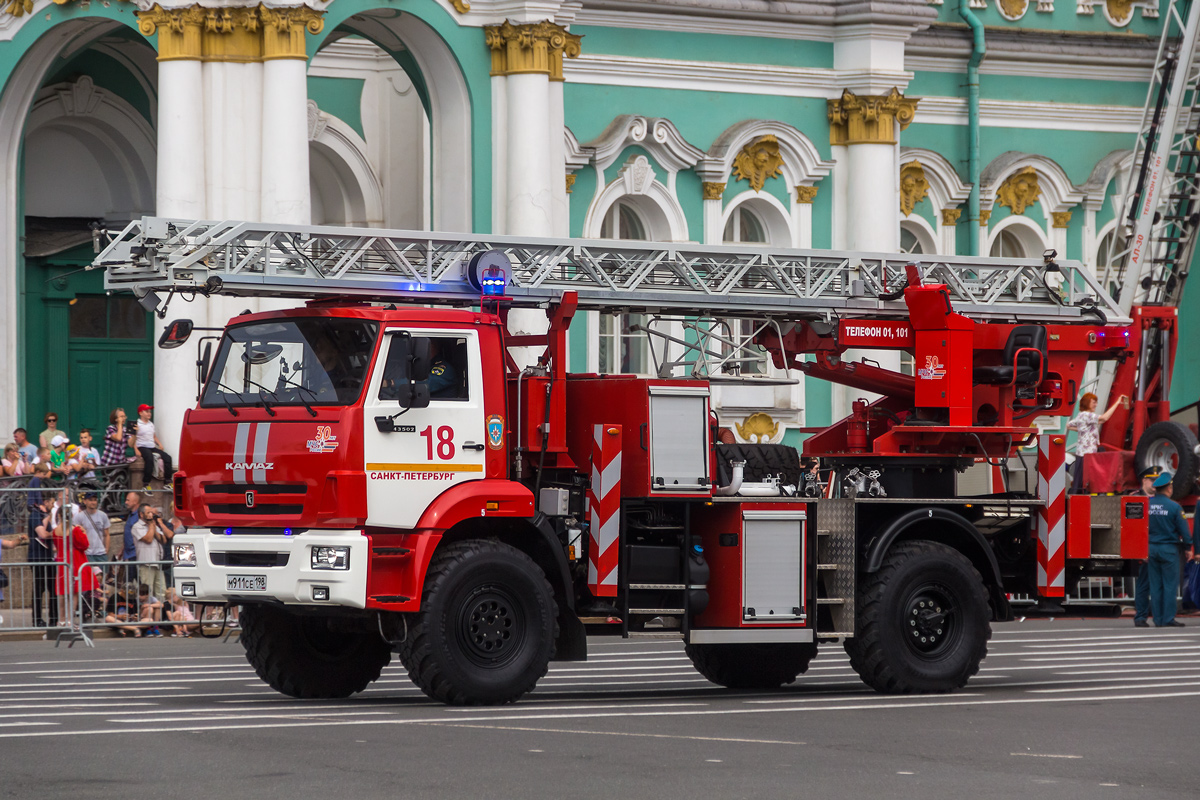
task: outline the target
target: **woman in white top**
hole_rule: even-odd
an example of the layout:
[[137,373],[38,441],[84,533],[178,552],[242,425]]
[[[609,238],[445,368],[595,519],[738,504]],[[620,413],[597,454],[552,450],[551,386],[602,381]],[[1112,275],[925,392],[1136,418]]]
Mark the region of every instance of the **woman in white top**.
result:
[[1083,395],[1079,402],[1080,414],[1068,423],[1067,428],[1078,432],[1078,437],[1075,450],[1076,457],[1072,485],[1072,493],[1082,492],[1083,476],[1083,455],[1098,452],[1100,440],[1099,426],[1109,420],[1117,408],[1125,402],[1127,396],[1122,394],[1114,402],[1102,415],[1095,412],[1098,399],[1094,393],[1089,392]]

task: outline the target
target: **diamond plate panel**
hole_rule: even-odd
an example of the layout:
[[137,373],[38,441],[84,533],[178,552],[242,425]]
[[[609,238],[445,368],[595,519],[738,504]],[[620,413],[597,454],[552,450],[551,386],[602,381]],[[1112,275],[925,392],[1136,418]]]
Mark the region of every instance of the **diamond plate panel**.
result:
[[841,599],[841,603],[830,605],[835,632],[849,634],[854,632],[856,578],[855,501],[849,498],[818,499],[816,517],[818,533],[818,563],[836,565],[831,575],[825,574],[820,575],[826,598]]
[[1121,504],[1121,496],[1117,495],[1105,496],[1093,495],[1090,502],[1092,531],[1091,556],[1120,556]]

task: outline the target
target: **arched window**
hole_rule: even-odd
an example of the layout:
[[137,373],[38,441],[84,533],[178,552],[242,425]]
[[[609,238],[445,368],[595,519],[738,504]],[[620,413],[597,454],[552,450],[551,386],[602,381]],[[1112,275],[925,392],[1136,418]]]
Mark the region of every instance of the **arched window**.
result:
[[[599,371],[604,374],[626,373],[645,374],[650,371],[647,334],[633,328],[649,324],[646,314],[601,314],[599,321]],[[614,202],[604,217],[601,227],[601,238],[644,241],[648,239],[646,222],[632,203],[622,200]]]
[[900,233],[900,251],[904,253],[915,254],[922,254],[924,250],[920,241],[916,234],[906,227],[902,226]]
[[1028,255],[1021,239],[1012,229],[1005,229],[998,232],[991,246],[989,255],[993,257],[1010,258],[1024,258]]
[[759,215],[749,208],[746,204],[741,204],[733,210],[725,227],[723,238],[724,244],[751,243],[767,243],[768,239],[765,225]]

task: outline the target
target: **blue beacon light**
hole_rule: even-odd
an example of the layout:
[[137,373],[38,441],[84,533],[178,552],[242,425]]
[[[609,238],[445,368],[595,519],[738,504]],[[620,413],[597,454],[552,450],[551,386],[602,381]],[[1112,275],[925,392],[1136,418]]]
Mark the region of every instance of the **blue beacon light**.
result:
[[507,276],[504,270],[498,266],[492,266],[484,269],[480,279],[481,289],[481,293],[485,296],[503,296],[505,293],[505,288],[507,281]]

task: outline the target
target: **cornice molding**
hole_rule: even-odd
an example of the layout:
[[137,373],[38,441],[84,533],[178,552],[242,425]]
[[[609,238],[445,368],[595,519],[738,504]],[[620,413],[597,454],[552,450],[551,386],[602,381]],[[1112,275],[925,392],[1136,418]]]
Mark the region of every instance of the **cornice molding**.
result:
[[[981,123],[984,127],[1001,128],[1026,128],[1075,131],[1089,131],[1134,134],[1140,129],[1143,113],[1142,107],[1136,107],[1021,101],[1004,101],[985,99],[980,101]],[[960,98],[922,96],[920,105],[921,123],[927,124],[968,125],[967,100]]]
[[687,142],[670,120],[663,118],[649,118],[638,115],[618,115],[598,137],[579,147],[590,152],[598,169],[605,170],[614,163],[627,146],[640,145],[654,158],[655,162],[671,173],[692,167],[704,157],[705,153]]

